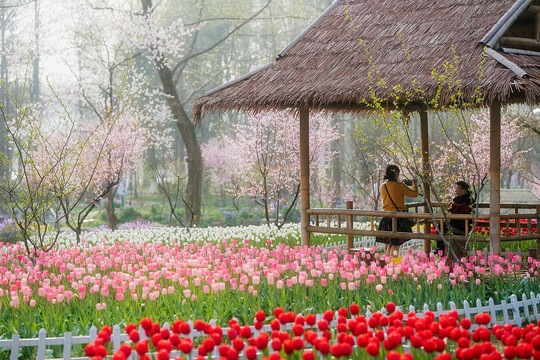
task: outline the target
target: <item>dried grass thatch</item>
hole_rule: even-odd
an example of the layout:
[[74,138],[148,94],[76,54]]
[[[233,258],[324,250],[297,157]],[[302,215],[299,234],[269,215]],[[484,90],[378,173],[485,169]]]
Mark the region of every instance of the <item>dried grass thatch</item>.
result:
[[[197,100],[194,108],[196,122],[206,113],[236,110],[257,112],[265,109],[307,107],[340,111],[357,111],[368,108],[374,97],[399,106],[424,103],[429,99],[438,99],[433,108],[452,104],[457,97],[466,103],[480,91],[484,105],[494,100],[538,103],[540,99],[540,57],[514,54],[500,54],[527,72],[528,77],[521,77],[484,52],[484,44],[480,42],[516,4],[516,0],[451,0],[443,1],[409,0],[338,0],[313,24],[279,55],[275,62],[211,91]],[[517,0],[526,6],[538,1]]]

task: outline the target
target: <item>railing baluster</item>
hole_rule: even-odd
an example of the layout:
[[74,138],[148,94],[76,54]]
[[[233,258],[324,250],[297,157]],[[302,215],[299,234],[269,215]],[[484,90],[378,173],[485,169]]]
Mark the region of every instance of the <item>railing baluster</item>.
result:
[[18,360],[19,354],[19,345],[20,335],[18,334],[14,334],[12,335],[11,352],[11,360]]
[[45,359],[46,339],[47,336],[45,328],[41,328],[38,333],[39,338],[37,354],[37,359],[39,360],[43,360]]
[[71,358],[72,344],[72,333],[70,332],[65,332],[64,335],[64,342],[63,355],[64,359],[69,359]]

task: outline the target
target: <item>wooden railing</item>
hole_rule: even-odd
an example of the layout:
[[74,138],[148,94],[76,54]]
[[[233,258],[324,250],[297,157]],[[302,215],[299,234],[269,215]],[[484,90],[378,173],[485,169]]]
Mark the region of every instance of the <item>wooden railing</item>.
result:
[[[430,225],[435,220],[441,226],[444,222],[444,215],[439,211],[441,206],[447,206],[442,204],[432,203],[434,214],[419,212],[423,209],[424,203],[414,203],[405,205],[414,212],[393,212],[353,209],[352,202],[347,202],[347,209],[312,208],[307,210],[310,220],[310,224],[307,228],[308,232],[316,233],[339,234],[347,235],[348,243],[352,246],[353,236],[363,236],[386,237],[405,239],[413,239],[440,240],[440,236],[436,234],[420,232],[420,225],[426,224]],[[540,234],[538,230],[538,221],[540,217],[540,205],[510,204],[501,204],[501,209],[513,209],[515,213],[501,215],[501,229],[505,228],[504,235],[500,236],[500,241],[540,240]],[[466,235],[452,235],[456,241],[467,241],[469,234],[469,225],[477,221],[477,226],[489,226],[489,215],[485,214],[476,215],[472,214],[448,214],[448,220],[465,220]],[[413,233],[398,231],[397,222],[399,218],[411,218],[415,220],[417,226]],[[375,223],[384,217],[392,218],[392,231],[379,231]],[[356,229],[353,225],[355,221],[359,222],[360,218],[369,219],[369,229]],[[473,235],[470,241],[477,242],[489,242],[489,237]],[[477,206],[481,209],[489,208],[489,204],[482,203]],[[509,230],[516,228],[516,235],[511,235]],[[526,210],[530,213],[522,213]],[[526,233],[521,230],[527,229]]]

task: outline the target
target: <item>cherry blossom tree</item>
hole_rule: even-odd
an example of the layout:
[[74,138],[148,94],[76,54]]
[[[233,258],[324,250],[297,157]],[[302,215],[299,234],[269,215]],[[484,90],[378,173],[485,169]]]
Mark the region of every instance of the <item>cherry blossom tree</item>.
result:
[[[205,167],[210,175],[213,183],[218,186],[223,206],[225,206],[225,196],[227,192],[227,189],[232,189],[238,187],[240,174],[236,173],[233,167],[233,157],[238,151],[235,144],[222,137],[220,138],[214,138],[202,146],[202,154],[204,161]],[[238,209],[237,205],[233,197],[233,206]]]
[[381,134],[381,129],[368,117],[359,122],[358,119],[353,129],[350,130],[351,134],[346,139],[350,152],[344,152],[345,161],[344,162],[343,171],[353,185],[346,195],[346,197],[364,204],[369,204],[368,208],[376,210],[380,209],[381,202],[379,190],[383,180],[382,179],[386,166],[389,162],[386,152],[377,145],[377,140]]
[[[457,180],[462,180],[472,185],[475,199],[479,199],[480,194],[489,181],[489,146],[490,136],[489,115],[486,111],[472,114],[469,119],[459,121],[455,132],[449,133],[446,126],[442,128],[443,137],[444,141],[434,145],[435,152],[432,157],[431,164],[433,184],[437,194],[441,194],[443,200],[449,201],[453,197],[452,186]],[[522,153],[516,146],[519,139],[523,137],[524,131],[515,120],[504,116],[501,120],[501,171],[512,168],[513,164]]]
[[[234,126],[235,132],[234,136],[227,136],[226,140],[236,149],[235,153],[231,156],[233,173],[240,174],[239,181],[231,190],[235,196],[248,196],[257,204],[263,207],[267,224],[273,223],[280,228],[289,218],[297,202],[300,190],[299,161],[299,121],[293,115],[281,112],[270,112],[258,114],[250,118],[246,125],[239,124]],[[315,115],[310,118],[310,176],[315,180],[326,175],[324,168],[328,165],[335,153],[329,150],[329,144],[339,136],[337,129],[332,125],[329,117]]]
[[[11,217],[22,234],[22,239],[27,252],[31,259],[35,259],[39,251],[48,251],[54,246],[59,234],[60,208],[56,200],[56,196],[48,181],[69,164],[69,160],[73,160],[73,154],[70,148],[74,133],[72,128],[65,132],[56,131],[59,126],[52,123],[45,127],[40,109],[26,104],[22,97],[15,96],[6,88],[15,115],[8,116],[4,110],[4,106],[0,106],[1,120],[4,126],[6,139],[13,152],[12,158],[0,153],[0,160],[1,166],[10,169],[9,175],[0,184],[0,194]],[[45,142],[57,144],[60,152],[53,156],[35,157],[35,149]],[[43,132],[46,127],[50,132]]]

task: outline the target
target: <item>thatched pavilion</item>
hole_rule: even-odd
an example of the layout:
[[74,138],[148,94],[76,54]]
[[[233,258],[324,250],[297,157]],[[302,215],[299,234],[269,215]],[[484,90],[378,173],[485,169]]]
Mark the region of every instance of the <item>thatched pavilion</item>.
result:
[[[310,110],[357,112],[365,110],[372,97],[387,99],[398,85],[409,95],[387,103],[389,108],[397,107],[408,112],[418,111],[420,115],[424,161],[428,165],[428,123],[427,112],[426,99],[438,98],[438,107],[450,106],[457,98],[464,99],[471,98],[479,90],[483,96],[481,106],[490,109],[490,211],[489,215],[491,252],[500,252],[501,207],[500,202],[500,122],[502,105],[513,103],[540,104],[540,0],[450,0],[437,2],[422,0],[338,0],[279,54],[274,62],[210,91],[196,102],[194,109],[196,122],[206,113],[236,110],[255,112],[273,109],[296,109],[300,119],[301,189],[301,212],[302,244],[309,243],[309,233],[316,231],[328,232],[317,225],[310,224],[310,215],[323,213],[310,208],[309,189],[309,133],[308,122]],[[441,86],[440,80],[433,76],[433,70],[443,74],[448,64],[453,64],[459,79],[459,86]],[[343,230],[345,234],[365,234],[360,231]],[[415,234],[415,237],[429,239],[428,234]],[[422,92],[414,91],[420,85]],[[538,239],[538,235],[527,237]]]

